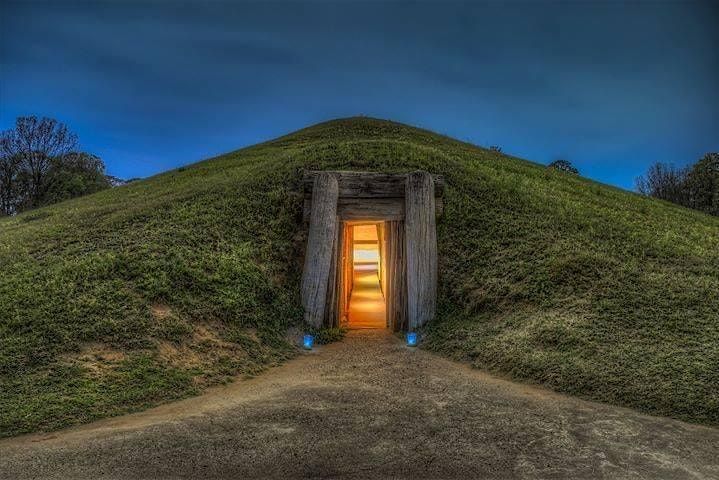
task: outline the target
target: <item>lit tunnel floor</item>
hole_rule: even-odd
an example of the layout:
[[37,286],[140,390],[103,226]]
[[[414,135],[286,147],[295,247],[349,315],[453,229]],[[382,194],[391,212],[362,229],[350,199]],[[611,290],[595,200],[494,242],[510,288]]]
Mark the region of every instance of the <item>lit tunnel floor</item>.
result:
[[385,309],[385,301],[380,287],[376,269],[371,269],[365,270],[357,267],[354,272],[354,287],[351,294],[348,317],[349,328],[353,329],[386,328]]

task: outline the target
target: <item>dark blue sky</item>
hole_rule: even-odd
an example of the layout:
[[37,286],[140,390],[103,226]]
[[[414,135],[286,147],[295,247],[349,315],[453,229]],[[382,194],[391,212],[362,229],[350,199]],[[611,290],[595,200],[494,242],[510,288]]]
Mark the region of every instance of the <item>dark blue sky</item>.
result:
[[719,148],[719,10],[714,2],[617,2],[355,3],[346,1],[302,3],[179,2],[11,2],[0,0],[0,129],[10,128],[18,115],[33,114],[57,117],[79,134],[83,148],[104,158],[110,173],[123,177],[146,176],[274,137],[326,119],[363,114],[417,125],[481,145],[501,145],[505,152],[542,163],[561,157],[571,159],[587,177],[626,188],[655,160],[683,165]]

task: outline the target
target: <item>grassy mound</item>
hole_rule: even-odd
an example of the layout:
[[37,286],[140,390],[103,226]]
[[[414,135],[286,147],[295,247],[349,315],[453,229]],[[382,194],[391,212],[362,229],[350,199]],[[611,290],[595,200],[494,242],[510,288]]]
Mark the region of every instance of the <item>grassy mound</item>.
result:
[[515,378],[542,383],[556,390],[696,422],[719,424],[719,220],[427,132],[391,122],[357,118],[323,123],[281,138],[122,187],[0,221],[0,436],[53,428],[126,412],[187,395],[239,373],[252,374],[297,352],[286,337],[288,329],[300,326],[299,283],[304,237],[300,230],[302,201],[297,192],[301,169],[350,169],[390,172],[423,169],[446,176],[445,212],[438,225],[440,257],[440,308],[436,322],[427,330],[427,348]]

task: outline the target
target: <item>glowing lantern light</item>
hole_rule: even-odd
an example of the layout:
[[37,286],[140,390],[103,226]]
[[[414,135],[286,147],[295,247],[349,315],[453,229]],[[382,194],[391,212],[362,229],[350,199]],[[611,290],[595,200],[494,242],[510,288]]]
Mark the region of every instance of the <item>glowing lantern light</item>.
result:
[[418,342],[418,334],[415,332],[409,332],[406,335],[407,346],[413,347],[417,346]]
[[303,347],[308,350],[312,350],[314,341],[314,336],[309,334],[305,334],[303,338]]

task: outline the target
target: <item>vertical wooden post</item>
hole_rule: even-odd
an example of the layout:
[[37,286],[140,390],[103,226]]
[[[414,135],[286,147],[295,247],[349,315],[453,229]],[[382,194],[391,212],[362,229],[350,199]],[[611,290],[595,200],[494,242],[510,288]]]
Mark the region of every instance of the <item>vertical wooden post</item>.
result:
[[436,309],[437,271],[437,253],[435,211],[434,183],[430,173],[418,171],[407,175],[405,191],[405,229],[408,307],[408,328],[412,330],[423,325],[434,317]]
[[305,322],[313,327],[321,328],[323,322],[325,305],[328,292],[330,272],[337,227],[337,215],[338,183],[334,174],[322,172],[315,177],[312,194],[312,208],[301,288],[301,295]]
[[387,242],[388,280],[387,306],[388,326],[394,331],[399,331],[407,329],[407,306],[405,246],[404,230],[403,221],[388,221],[386,231],[388,243]]
[[345,223],[341,223],[341,227],[343,231],[343,236],[342,240],[343,248],[341,261],[342,265],[341,272],[342,270],[341,288],[340,309],[339,316],[341,320],[340,325],[345,325],[348,320],[348,316],[349,302],[353,285],[353,267],[352,263],[353,243],[353,227]]
[[386,241],[385,222],[377,223],[376,225],[379,253],[379,260],[378,264],[379,268],[378,273],[379,286],[382,294],[385,308],[385,326],[389,327],[388,307],[387,272],[387,258]]
[[339,301],[338,295],[340,286],[340,272],[338,267],[339,259],[342,253],[340,249],[341,245],[342,228],[340,228],[340,223],[337,219],[337,224],[336,233],[334,239],[330,267],[330,273],[328,279],[328,290],[326,298],[326,304],[324,314],[324,325],[327,327],[339,327],[338,321],[339,317],[338,309]]

